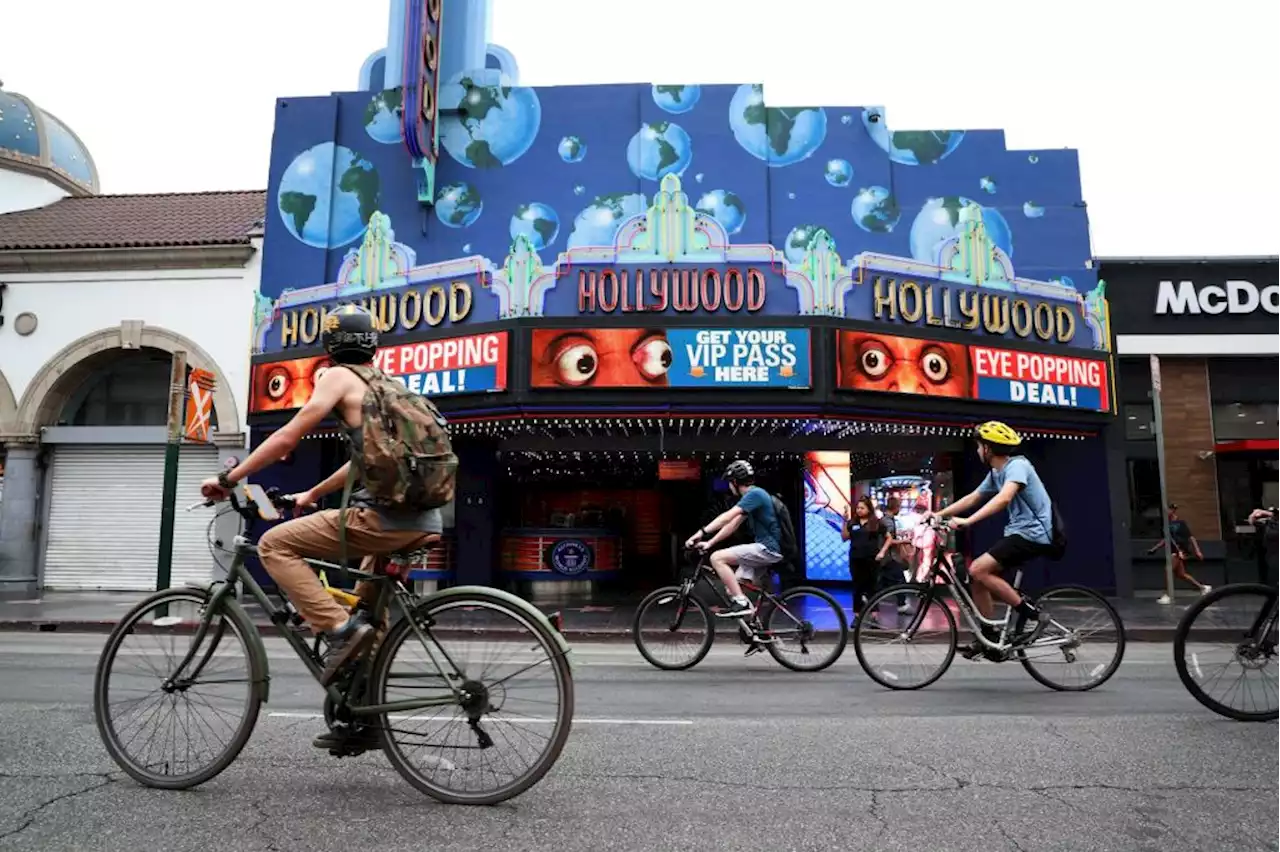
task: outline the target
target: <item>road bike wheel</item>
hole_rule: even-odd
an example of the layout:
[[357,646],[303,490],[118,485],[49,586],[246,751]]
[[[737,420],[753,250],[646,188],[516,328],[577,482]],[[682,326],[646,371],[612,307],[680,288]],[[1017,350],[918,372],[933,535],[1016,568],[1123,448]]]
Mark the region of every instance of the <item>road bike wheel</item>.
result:
[[[670,671],[689,669],[706,657],[715,639],[714,618],[704,603],[692,593],[684,594],[681,586],[670,586],[658,589],[646,596],[638,606],[633,622],[633,636],[637,649],[645,660],[657,668]],[[672,658],[664,658],[659,655],[668,643],[676,649]]]
[[[491,805],[518,796],[540,780],[556,761],[570,732],[574,705],[574,686],[569,661],[551,628],[537,618],[497,596],[480,592],[452,596],[446,592],[443,597],[425,599],[391,629],[375,661],[368,696],[376,704],[428,698],[441,699],[441,705],[377,718],[384,752],[392,765],[414,788],[448,804]],[[503,750],[495,761],[488,758],[492,749]],[[516,683],[516,678],[527,675],[528,683]],[[465,694],[456,699],[454,688]]]
[[948,669],[954,658],[958,640],[956,621],[950,609],[933,587],[923,584],[903,584],[888,588],[871,598],[854,622],[853,643],[856,656],[865,673],[881,686],[896,690],[920,689],[937,681]]
[[[1180,680],[1196,700],[1215,713],[1240,721],[1275,721],[1280,715],[1277,696],[1277,586],[1249,583],[1223,586],[1203,596],[1185,611],[1176,630],[1174,640],[1174,659]],[[1217,697],[1217,688],[1233,669],[1240,672],[1223,695]],[[1227,701],[1247,698],[1258,703],[1247,710]]]
[[[765,603],[766,611],[761,619],[764,628],[773,641],[766,646],[769,652],[778,663],[793,671],[816,672],[829,667],[842,655],[848,641],[848,624],[843,608],[833,597],[824,591],[813,587],[796,586],[778,596],[779,605]],[[814,647],[826,647],[827,651],[815,655],[811,652]]]
[[[1016,649],[1015,655],[1031,677],[1046,687],[1059,691],[1086,691],[1096,688],[1112,677],[1121,663],[1126,647],[1123,624],[1116,610],[1100,593],[1084,587],[1065,585],[1045,589],[1034,603],[1049,620],[1040,636],[1028,646]],[[1015,631],[1020,632],[1025,628],[1027,617],[1019,615],[1015,623]],[[1066,676],[1080,675],[1079,681],[1067,681]]]
[[[98,730],[109,755],[131,778],[146,786],[165,789],[190,789],[215,777],[235,760],[249,739],[259,714],[266,677],[250,649],[258,634],[239,608],[224,608],[213,616],[206,635],[183,674],[196,680],[170,687],[165,681],[187,654],[210,594],[202,589],[166,589],[151,595],[130,610],[108,636],[95,673],[93,707]],[[132,712],[131,716],[116,718],[113,707]],[[150,734],[136,722],[157,723]],[[140,646],[159,645],[159,650],[133,647],[135,638]],[[192,718],[203,710],[211,711],[209,718]],[[238,687],[241,697],[224,695]],[[234,712],[239,712],[238,721],[230,721]]]

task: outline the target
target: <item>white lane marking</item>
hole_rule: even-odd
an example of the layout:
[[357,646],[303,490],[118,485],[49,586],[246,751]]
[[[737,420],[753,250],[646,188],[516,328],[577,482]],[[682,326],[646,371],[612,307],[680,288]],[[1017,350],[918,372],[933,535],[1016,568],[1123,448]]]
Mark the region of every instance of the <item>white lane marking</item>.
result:
[[[677,719],[626,719],[604,718],[573,718],[572,724],[656,726],[689,726],[695,724],[693,720]],[[269,718],[304,719],[324,719],[323,714],[308,712],[279,711],[267,713]],[[532,724],[550,724],[556,721],[551,718],[527,717],[523,716],[505,716],[509,721]],[[391,719],[401,721],[414,718],[413,716],[391,715]]]

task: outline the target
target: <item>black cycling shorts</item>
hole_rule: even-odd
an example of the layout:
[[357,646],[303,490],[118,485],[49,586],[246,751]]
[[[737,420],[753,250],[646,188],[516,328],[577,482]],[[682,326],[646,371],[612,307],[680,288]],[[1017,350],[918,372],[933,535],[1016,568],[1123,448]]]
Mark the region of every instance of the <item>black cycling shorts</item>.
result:
[[987,550],[987,554],[997,561],[1002,568],[1007,569],[1016,568],[1037,557],[1050,555],[1053,546],[1031,541],[1019,535],[1005,535]]

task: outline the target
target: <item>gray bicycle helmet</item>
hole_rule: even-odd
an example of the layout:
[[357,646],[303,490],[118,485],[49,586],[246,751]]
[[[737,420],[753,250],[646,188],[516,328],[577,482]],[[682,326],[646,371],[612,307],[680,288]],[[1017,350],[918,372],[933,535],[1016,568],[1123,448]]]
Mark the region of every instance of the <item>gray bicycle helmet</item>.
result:
[[739,459],[732,462],[726,469],[724,473],[724,478],[731,483],[740,483],[754,480],[755,473],[752,465],[747,461]]

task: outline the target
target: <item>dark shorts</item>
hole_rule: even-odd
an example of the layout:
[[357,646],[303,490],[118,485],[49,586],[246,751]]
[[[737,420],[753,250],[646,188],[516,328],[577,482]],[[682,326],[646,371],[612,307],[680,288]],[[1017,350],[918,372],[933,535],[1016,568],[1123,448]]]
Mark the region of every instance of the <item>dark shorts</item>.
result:
[[1019,535],[1009,535],[1000,539],[987,550],[987,554],[997,561],[1002,568],[1009,569],[1018,567],[1035,558],[1049,555],[1052,550],[1051,545],[1033,542]]

